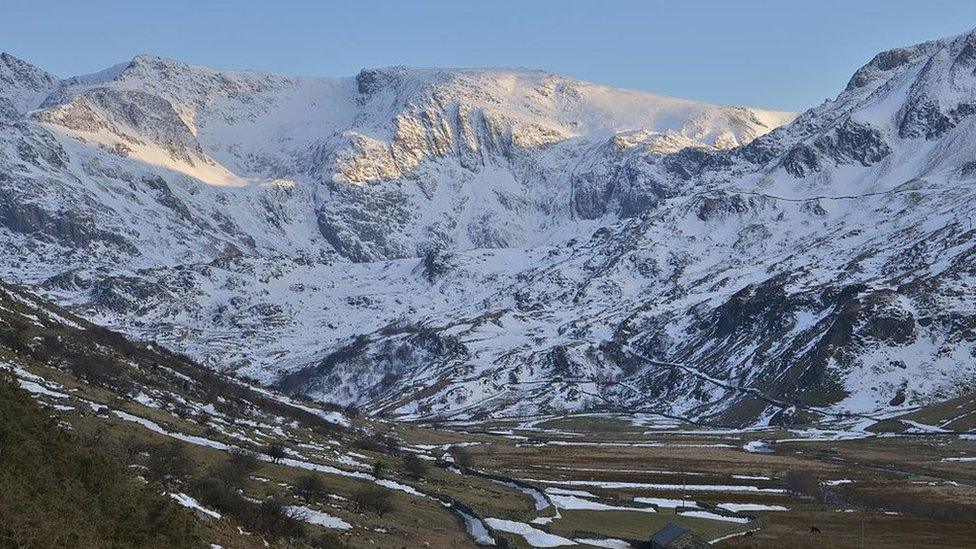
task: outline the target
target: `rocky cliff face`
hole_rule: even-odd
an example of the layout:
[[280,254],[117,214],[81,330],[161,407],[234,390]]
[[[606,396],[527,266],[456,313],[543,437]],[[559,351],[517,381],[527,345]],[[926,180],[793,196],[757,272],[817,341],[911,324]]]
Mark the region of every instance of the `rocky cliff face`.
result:
[[792,119],[792,114],[709,105],[607,88],[536,71],[389,68],[363,71],[354,78],[313,79],[211,70],[147,56],[93,75],[61,80],[4,56],[0,95],[15,107],[0,130],[0,246],[4,277],[36,287],[91,319],[162,342],[211,364],[306,394],[402,415],[468,417],[602,408],[655,411],[730,424],[793,422],[839,413],[885,414],[972,390],[976,321],[974,249],[976,59],[973,33],[880,54],[857,72],[839,96]]

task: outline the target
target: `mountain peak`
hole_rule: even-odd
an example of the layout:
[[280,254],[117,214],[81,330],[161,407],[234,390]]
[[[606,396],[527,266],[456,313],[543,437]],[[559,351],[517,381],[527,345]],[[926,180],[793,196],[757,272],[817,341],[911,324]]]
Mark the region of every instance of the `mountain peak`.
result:
[[0,57],[0,120],[11,120],[17,118],[27,111],[37,107],[46,95],[56,84],[58,80],[55,76],[7,52],[1,52]]
[[[961,63],[971,67],[976,64],[976,28],[967,32],[953,36],[908,46],[895,48],[878,53],[867,63],[856,71],[844,91],[851,91],[884,80],[899,72],[898,69],[928,60],[940,52],[945,52],[954,67]],[[938,68],[933,65],[932,70]]]
[[180,74],[188,72],[194,69],[202,69],[202,67],[192,67],[188,64],[181,61],[150,54],[138,54],[131,59],[118,74],[116,78],[123,79],[132,76],[145,77],[150,75],[166,79],[175,77]]
[[0,54],[0,61],[7,65],[20,64],[25,64],[29,65],[29,63],[7,51],[2,51]]
[[[38,67],[6,51],[0,52],[0,78],[17,76],[21,81],[32,81],[39,82],[41,81],[49,83],[56,81],[57,77]],[[9,84],[12,82],[5,79],[0,81]]]
[[158,68],[169,67],[189,68],[190,65],[182,61],[157,55],[145,53],[141,53],[134,56],[129,63],[129,67],[137,67],[141,66]]

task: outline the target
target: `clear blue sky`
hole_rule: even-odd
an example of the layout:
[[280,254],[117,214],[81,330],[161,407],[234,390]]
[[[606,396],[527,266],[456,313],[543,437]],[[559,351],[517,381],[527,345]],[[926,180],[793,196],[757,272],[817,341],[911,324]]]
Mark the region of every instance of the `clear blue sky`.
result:
[[470,67],[499,66],[539,68],[604,84],[705,101],[789,109],[804,109],[838,93],[854,70],[880,50],[964,32],[976,26],[976,0],[720,1],[511,1],[505,0],[463,1],[229,1],[3,0],[0,10],[0,47],[62,77],[95,71],[126,60],[139,53],[151,53],[220,68],[264,70],[293,75],[338,76],[355,74],[360,68],[393,65]]

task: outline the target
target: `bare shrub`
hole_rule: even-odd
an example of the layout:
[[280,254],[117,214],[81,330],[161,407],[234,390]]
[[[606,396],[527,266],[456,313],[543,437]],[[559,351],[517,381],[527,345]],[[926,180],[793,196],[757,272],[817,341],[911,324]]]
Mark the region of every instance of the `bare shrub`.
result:
[[429,470],[429,465],[425,460],[415,454],[408,454],[404,459],[404,467],[407,473],[412,477],[416,479],[424,478],[427,474]]
[[203,477],[193,480],[189,487],[190,492],[199,502],[208,507],[214,508],[223,513],[242,519],[249,514],[249,509],[253,504],[242,497],[236,490],[220,479],[213,477]]
[[251,519],[251,526],[269,537],[290,539],[302,537],[304,533],[302,521],[303,517],[301,512],[290,508],[282,497],[275,495],[256,506]]
[[150,446],[144,442],[130,437],[122,437],[113,446],[113,452],[117,459],[127,466],[137,462],[141,454],[149,450]]
[[294,487],[295,494],[309,502],[313,502],[323,497],[326,492],[326,488],[325,484],[319,476],[314,474],[309,473],[299,478]]
[[171,482],[185,478],[191,472],[192,464],[182,444],[176,441],[169,442],[153,446],[149,451],[149,456],[146,476],[147,480],[158,482]]
[[280,495],[276,494],[264,501],[257,503],[248,500],[236,490],[219,479],[212,477],[203,477],[193,481],[190,486],[190,493],[203,504],[235,518],[247,528],[261,533],[270,538],[285,538],[289,539],[301,537],[304,533],[301,512],[289,507],[285,499]]
[[350,498],[358,510],[365,512],[372,512],[382,517],[385,513],[393,511],[395,508],[390,492],[378,486],[370,485],[356,491]]
[[395,455],[401,452],[397,441],[391,437],[378,434],[374,434],[371,436],[364,436],[357,439],[356,444],[360,449],[382,453]]
[[270,443],[263,449],[263,453],[269,457],[270,457],[273,463],[278,463],[282,458],[286,457],[285,449],[283,445],[279,443]]
[[249,450],[240,448],[235,448],[230,451],[228,459],[215,467],[214,472],[214,476],[234,487],[242,487],[248,476],[260,468],[260,461],[255,453]]
[[458,467],[463,468],[471,468],[473,465],[473,458],[470,453],[466,448],[458,446],[454,446],[450,448],[449,453]]
[[812,497],[818,496],[820,492],[820,482],[819,478],[815,472],[811,470],[792,470],[787,472],[784,478],[788,491],[794,494]]

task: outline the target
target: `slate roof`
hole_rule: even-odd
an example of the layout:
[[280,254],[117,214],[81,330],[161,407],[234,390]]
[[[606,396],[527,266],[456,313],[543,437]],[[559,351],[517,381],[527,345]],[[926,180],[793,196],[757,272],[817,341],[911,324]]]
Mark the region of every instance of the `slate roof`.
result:
[[674,523],[669,523],[664,527],[653,535],[650,540],[654,544],[662,546],[667,545],[679,537],[687,531],[684,527]]

